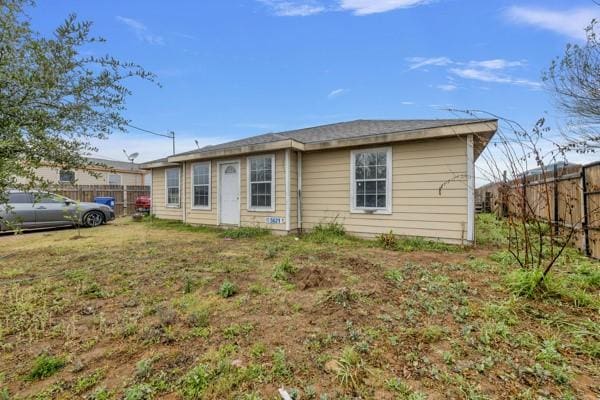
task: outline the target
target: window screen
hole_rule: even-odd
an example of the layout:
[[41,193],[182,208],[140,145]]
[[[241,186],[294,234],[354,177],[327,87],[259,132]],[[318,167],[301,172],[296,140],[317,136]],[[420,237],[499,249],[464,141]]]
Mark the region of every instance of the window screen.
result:
[[179,168],[171,168],[166,170],[166,178],[167,200],[167,205],[174,206],[179,206],[179,183],[180,179],[179,174]]
[[251,208],[272,208],[273,204],[273,177],[274,157],[270,156],[263,157],[254,157],[249,160],[250,184],[250,204]]
[[193,164],[192,177],[192,191],[193,207],[209,207],[210,189],[210,165],[206,163]]
[[388,184],[388,153],[385,149],[380,151],[362,151],[353,153],[354,159],[354,204],[355,208],[373,209],[383,209],[387,208]]

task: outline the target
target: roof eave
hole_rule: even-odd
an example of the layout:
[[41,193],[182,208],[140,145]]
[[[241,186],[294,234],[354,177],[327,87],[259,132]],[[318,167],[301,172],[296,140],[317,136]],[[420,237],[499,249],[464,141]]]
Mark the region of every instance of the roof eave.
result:
[[492,120],[488,121],[451,126],[421,129],[410,131],[390,132],[392,133],[365,136],[356,138],[348,138],[312,143],[308,143],[304,145],[304,151],[316,151],[337,148],[363,146],[387,143],[420,140],[468,135],[473,134],[479,137],[484,148],[497,129],[497,121]]
[[461,136],[472,134],[476,137],[475,157],[479,156],[497,130],[497,120],[487,120],[486,121],[472,122],[464,124],[395,132],[350,138],[345,138],[309,143],[302,143],[292,139],[279,140],[272,142],[218,149],[171,156],[166,161],[142,164],[143,168],[150,169],[171,166],[177,166],[179,162],[230,157],[254,153],[262,153],[290,148],[302,151],[314,151],[341,148],[374,145],[378,144],[409,141]]
[[292,148],[300,151],[304,150],[304,144],[303,144],[292,139],[287,139],[265,143],[249,145],[198,152],[182,155],[177,155],[168,157],[168,163],[196,160],[230,157],[252,153],[266,152],[271,151]]
[[165,161],[160,161],[158,162],[150,162],[141,164],[141,167],[146,170],[148,170],[158,168],[169,167],[173,166],[174,167],[178,166],[178,164]]

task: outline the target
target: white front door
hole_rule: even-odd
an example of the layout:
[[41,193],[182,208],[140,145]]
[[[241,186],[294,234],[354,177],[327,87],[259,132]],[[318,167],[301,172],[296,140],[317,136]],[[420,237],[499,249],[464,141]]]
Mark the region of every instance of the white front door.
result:
[[239,162],[221,163],[219,168],[220,180],[220,192],[219,201],[220,223],[225,224],[238,225],[240,222],[240,210],[239,193],[240,189],[239,168]]

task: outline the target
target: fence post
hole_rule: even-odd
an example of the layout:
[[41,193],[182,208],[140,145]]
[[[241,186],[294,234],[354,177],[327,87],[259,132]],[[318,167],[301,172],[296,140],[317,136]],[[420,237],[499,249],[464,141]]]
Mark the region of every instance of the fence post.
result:
[[124,215],[128,215],[128,211],[127,192],[127,186],[125,185],[122,186],[123,192],[123,213]]
[[501,217],[504,218],[508,217],[508,212],[509,208],[507,202],[507,195],[508,197],[507,189],[508,185],[507,184],[507,172],[505,169],[503,172],[503,184],[501,188],[503,192],[499,193],[501,200],[501,206],[500,210],[501,214]]
[[583,211],[582,209],[583,217],[583,224],[582,224],[584,239],[584,252],[586,256],[590,256],[589,235],[588,207],[587,194],[588,194],[587,187],[586,166],[584,165],[581,169],[581,173],[582,189],[581,189],[583,204]]
[[557,163],[554,163],[553,170],[553,198],[554,202],[553,209],[553,216],[555,233],[558,237],[559,231],[559,205],[558,200],[559,202],[558,185],[558,168]]

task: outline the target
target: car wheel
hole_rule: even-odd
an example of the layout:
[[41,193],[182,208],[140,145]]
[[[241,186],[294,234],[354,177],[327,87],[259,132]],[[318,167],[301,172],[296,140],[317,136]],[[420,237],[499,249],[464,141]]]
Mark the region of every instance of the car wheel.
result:
[[90,211],[83,216],[83,225],[87,227],[95,227],[101,225],[104,221],[104,217],[102,213],[98,211]]

